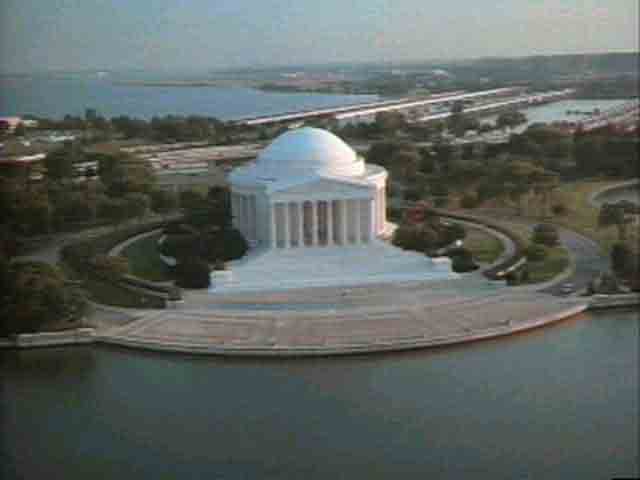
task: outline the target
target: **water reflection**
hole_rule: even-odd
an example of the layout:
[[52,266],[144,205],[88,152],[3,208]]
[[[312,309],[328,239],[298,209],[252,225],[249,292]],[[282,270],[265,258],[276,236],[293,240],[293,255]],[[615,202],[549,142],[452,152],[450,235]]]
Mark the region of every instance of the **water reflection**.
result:
[[[396,354],[296,360],[230,359],[137,352],[116,348],[74,349],[49,353],[76,356],[78,363],[89,363],[85,352],[93,352],[92,368],[77,375],[61,366],[49,376],[32,373],[39,363],[25,358],[42,356],[44,351],[11,353],[4,383],[11,418],[3,423],[3,436],[13,439],[0,473],[17,472],[36,479],[40,473],[62,478],[85,478],[91,474],[100,478],[217,478],[385,478],[401,476],[412,478],[604,478],[637,473],[638,426],[638,322],[633,312],[617,312],[607,316],[583,317],[516,337],[460,347]],[[47,354],[40,362],[56,364]]]

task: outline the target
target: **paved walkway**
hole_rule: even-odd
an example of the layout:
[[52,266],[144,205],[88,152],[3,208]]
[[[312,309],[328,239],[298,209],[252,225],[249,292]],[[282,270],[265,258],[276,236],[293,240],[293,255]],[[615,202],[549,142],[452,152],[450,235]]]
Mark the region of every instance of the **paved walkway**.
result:
[[101,342],[155,350],[230,355],[297,356],[359,353],[420,348],[465,342],[505,335],[541,326],[586,311],[587,303],[572,299],[556,299],[540,294],[509,294],[462,296],[441,292],[426,303],[412,303],[404,305],[399,302],[384,306],[356,306],[313,310],[306,308],[289,308],[280,310],[206,309],[175,311],[155,311],[132,323],[103,332],[98,336]]

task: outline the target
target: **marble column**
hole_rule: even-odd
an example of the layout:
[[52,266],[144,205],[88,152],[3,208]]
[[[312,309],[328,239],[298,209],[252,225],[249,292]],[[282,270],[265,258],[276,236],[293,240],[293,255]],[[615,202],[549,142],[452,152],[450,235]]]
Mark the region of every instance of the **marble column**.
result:
[[312,200],[311,204],[312,208],[311,210],[312,218],[312,246],[318,246],[318,217],[317,212],[318,214],[317,202]]
[[360,204],[361,200],[357,198],[354,202],[355,228],[355,243],[360,245],[361,241],[361,213]]
[[332,200],[328,200],[327,203],[326,213],[327,229],[326,228],[327,236],[327,246],[333,245],[333,217]]
[[339,200],[340,208],[340,227],[341,233],[340,237],[342,245],[348,245],[348,227],[347,220],[348,200]]
[[270,215],[271,235],[270,239],[272,248],[277,248],[277,236],[276,213],[276,204],[271,202],[270,207]]
[[304,247],[304,210],[304,206],[303,202],[296,203],[296,208],[298,220],[298,247]]
[[290,248],[291,244],[290,231],[290,220],[289,203],[284,201],[283,205],[284,221],[284,248],[286,249]]
[[248,196],[244,195],[242,197],[242,205],[243,229],[243,233],[248,240],[249,234],[249,205]]
[[368,241],[370,242],[374,240],[376,236],[376,232],[375,201],[372,199],[368,200],[369,222],[369,236]]

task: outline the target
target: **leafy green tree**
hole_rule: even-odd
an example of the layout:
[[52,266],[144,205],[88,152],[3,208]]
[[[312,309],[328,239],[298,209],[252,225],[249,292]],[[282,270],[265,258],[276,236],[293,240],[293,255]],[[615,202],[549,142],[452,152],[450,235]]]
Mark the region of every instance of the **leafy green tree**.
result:
[[512,128],[516,126],[527,122],[527,118],[525,114],[520,111],[516,110],[510,110],[502,113],[498,115],[496,122],[496,126],[501,129],[508,128]]
[[170,191],[163,190],[157,189],[153,189],[150,194],[151,202],[151,209],[156,212],[160,214],[165,214],[177,209],[178,205],[178,196],[174,193]]
[[186,288],[192,288],[196,289],[207,288],[210,286],[210,268],[207,262],[196,258],[187,258],[177,264],[175,268],[176,284],[181,287]]
[[600,209],[598,219],[598,227],[605,228],[611,226],[615,226],[618,231],[618,238],[619,242],[624,243],[627,237],[627,232],[628,226],[631,222],[631,218],[627,214],[625,206],[616,204],[604,203]]
[[74,288],[66,285],[64,277],[58,269],[47,264],[38,262],[13,262],[5,270],[2,294],[3,300],[0,304],[0,330],[3,335],[33,332],[39,331],[48,324],[65,319],[73,319],[81,316],[86,304],[85,298]]
[[75,161],[80,161],[81,159],[78,146],[70,142],[66,142],[64,146],[51,152],[45,157],[44,162],[48,179],[54,181],[58,181],[71,179],[74,173],[73,165]]
[[622,243],[617,243],[613,245],[610,256],[611,263],[611,267],[614,272],[619,275],[623,274],[627,269],[629,264],[632,263],[633,252],[631,250],[628,246]]
[[542,244],[538,243],[531,243],[527,248],[525,254],[528,261],[534,262],[538,262],[544,260],[548,255],[548,251],[546,247]]
[[135,192],[126,194],[123,199],[125,203],[129,218],[136,218],[141,219],[148,213],[151,203],[149,196],[142,193],[137,193]]
[[553,225],[545,224],[539,224],[534,228],[531,241],[536,244],[538,244],[549,247],[553,247],[559,244],[559,236],[557,230]]
[[23,123],[19,123],[15,128],[13,134],[17,137],[24,137],[26,134],[26,128]]

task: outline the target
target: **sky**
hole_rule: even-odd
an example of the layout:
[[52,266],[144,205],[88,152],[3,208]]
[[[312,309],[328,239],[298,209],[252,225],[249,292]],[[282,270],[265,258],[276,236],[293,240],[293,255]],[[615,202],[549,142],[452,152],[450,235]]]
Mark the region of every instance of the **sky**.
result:
[[617,51],[638,51],[639,0],[259,0],[0,0],[0,72],[11,73],[53,70],[180,69],[190,70],[298,64],[315,64],[345,62],[398,62],[418,60],[464,59],[481,57]]

